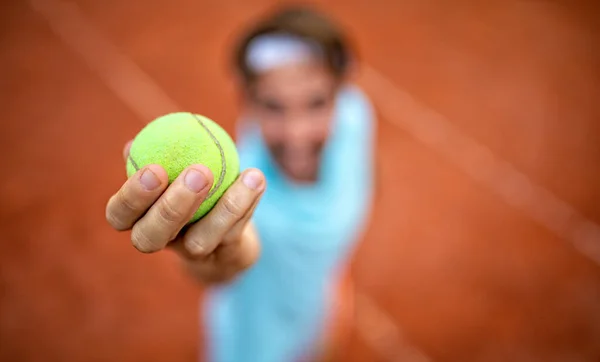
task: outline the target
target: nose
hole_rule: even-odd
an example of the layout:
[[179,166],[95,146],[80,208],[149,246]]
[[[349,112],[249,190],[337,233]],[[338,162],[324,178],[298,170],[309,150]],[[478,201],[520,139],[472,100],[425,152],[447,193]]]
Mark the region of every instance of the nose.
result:
[[311,131],[312,127],[310,119],[307,117],[303,117],[299,115],[293,115],[286,120],[285,125],[285,141],[287,145],[294,148],[298,147],[302,147],[309,143],[311,136]]

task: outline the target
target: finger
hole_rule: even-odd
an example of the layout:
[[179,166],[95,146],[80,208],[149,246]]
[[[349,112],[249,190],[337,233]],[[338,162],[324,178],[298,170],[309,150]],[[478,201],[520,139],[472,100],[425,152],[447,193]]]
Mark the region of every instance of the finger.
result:
[[[220,245],[231,245],[235,241],[239,241],[242,235],[247,227],[251,217],[260,199],[259,196],[254,202],[250,209],[246,213],[224,236]],[[203,255],[192,255],[185,246],[183,238],[178,238],[165,246],[173,250],[182,257],[185,258],[197,260],[203,258]],[[186,239],[190,239],[189,235]]]
[[253,224],[248,222],[243,225],[241,234],[237,238],[235,243],[225,244],[221,244],[217,250],[216,253],[215,263],[221,265],[227,269],[230,269],[236,273],[244,270],[251,266],[257,259],[260,252],[260,246],[259,239]]
[[219,244],[227,233],[241,220],[248,214],[257,200],[263,192],[265,187],[265,182],[264,175],[258,169],[248,169],[232,184],[209,213],[201,219],[186,232],[183,239],[184,245],[192,255],[205,256],[211,253]]
[[222,244],[227,245],[239,241],[242,234],[246,228],[249,222],[253,215],[256,208],[259,203],[262,194],[257,198],[256,198],[253,204],[243,217],[231,227],[231,228],[223,237]]
[[125,145],[123,151],[123,158],[126,163],[129,156],[130,151],[133,140],[129,140]]
[[213,176],[210,170],[202,165],[193,165],[184,170],[147,212],[132,228],[132,242],[139,251],[147,253],[153,252],[163,249],[168,243],[174,239],[181,230],[189,221],[209,192],[213,181]]
[[117,230],[122,231],[130,229],[139,218],[143,216],[146,212],[168,186],[168,177],[165,170],[160,165],[149,165],[137,172],[124,183],[117,193],[112,196],[109,200],[106,207],[106,218],[109,224]]
[[169,244],[174,251],[181,256],[184,264],[194,277],[205,283],[220,283],[228,281],[254,264],[260,255],[260,244],[255,230],[251,222],[245,225],[243,234],[240,238],[240,242],[234,245],[220,245],[214,253],[205,258],[193,256],[183,246],[180,239],[176,243]]

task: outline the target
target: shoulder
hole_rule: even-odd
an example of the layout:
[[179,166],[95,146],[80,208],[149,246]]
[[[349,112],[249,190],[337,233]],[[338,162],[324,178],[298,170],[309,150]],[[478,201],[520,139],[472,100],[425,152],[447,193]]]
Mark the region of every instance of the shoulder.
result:
[[375,126],[375,113],[373,105],[368,95],[358,86],[353,84],[345,85],[340,91],[338,95],[336,107],[336,116],[337,128],[343,132],[359,133],[365,135],[372,134]]
[[367,108],[372,108],[371,100],[364,90],[359,86],[353,83],[350,83],[345,85],[340,89],[339,94],[339,100],[342,104],[346,103],[355,105],[356,107]]

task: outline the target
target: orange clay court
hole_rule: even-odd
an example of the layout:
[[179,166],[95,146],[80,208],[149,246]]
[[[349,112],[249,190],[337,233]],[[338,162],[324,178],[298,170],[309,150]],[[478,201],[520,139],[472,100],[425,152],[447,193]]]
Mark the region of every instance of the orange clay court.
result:
[[[600,29],[597,5],[563,0],[552,2],[500,1],[485,2],[381,1],[319,1],[315,3],[347,27],[359,46],[362,61],[359,81],[378,109],[378,191],[370,228],[353,261],[352,323],[342,331],[341,361],[600,361],[600,261],[598,224],[600,217]],[[131,247],[127,234],[115,233],[104,221],[105,202],[126,177],[120,149],[150,119],[169,111],[186,110],[206,114],[232,132],[237,103],[227,64],[232,34],[275,2],[262,0],[172,1],[9,0],[2,4],[1,68],[3,121],[2,142],[0,288],[0,361],[145,361],[196,361],[202,348],[198,312],[201,291],[186,275],[170,252],[142,256]]]

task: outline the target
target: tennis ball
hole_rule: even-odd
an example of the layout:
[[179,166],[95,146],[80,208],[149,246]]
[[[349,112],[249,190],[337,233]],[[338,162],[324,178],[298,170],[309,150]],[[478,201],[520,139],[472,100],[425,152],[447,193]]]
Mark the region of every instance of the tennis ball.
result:
[[193,164],[201,164],[207,167],[212,171],[214,178],[213,184],[205,200],[188,223],[195,222],[212,209],[219,199],[239,175],[239,159],[235,144],[227,132],[216,123],[210,119],[197,114],[182,112],[177,112],[158,117],[143,128],[134,138],[126,164],[127,176],[130,177],[143,167],[150,164],[157,164],[163,167],[168,175],[170,185],[184,169]]

